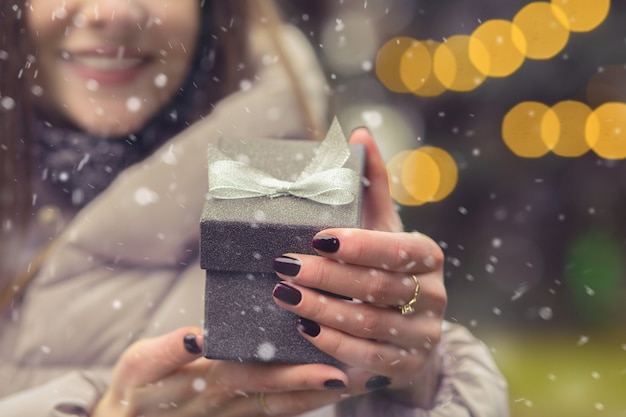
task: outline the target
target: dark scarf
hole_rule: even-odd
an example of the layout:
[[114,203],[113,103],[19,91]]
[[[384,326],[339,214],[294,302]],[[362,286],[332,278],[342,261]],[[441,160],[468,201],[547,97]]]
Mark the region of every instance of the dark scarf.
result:
[[144,159],[166,141],[184,128],[184,122],[179,120],[176,112],[171,110],[167,114],[161,115],[141,131],[123,138],[102,138],[76,129],[56,127],[47,122],[38,121],[35,128],[36,145],[34,150],[36,154],[37,168],[36,173],[42,182],[49,185],[67,198],[71,205],[78,208],[88,203],[111,183],[122,170]]

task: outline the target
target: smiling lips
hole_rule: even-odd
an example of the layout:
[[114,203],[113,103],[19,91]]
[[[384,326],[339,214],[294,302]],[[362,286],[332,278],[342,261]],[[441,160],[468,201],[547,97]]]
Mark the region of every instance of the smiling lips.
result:
[[102,85],[127,84],[138,77],[152,60],[151,57],[145,55],[131,54],[126,53],[124,47],[112,48],[108,48],[100,48],[75,52],[63,52],[61,55],[62,60],[67,63],[77,75],[88,80],[94,80]]

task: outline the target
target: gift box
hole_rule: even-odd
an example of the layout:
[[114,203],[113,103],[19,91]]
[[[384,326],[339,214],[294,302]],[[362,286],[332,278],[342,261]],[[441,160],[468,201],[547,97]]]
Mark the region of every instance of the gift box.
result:
[[335,119],[324,141],[253,138],[222,138],[217,147],[209,148],[209,190],[200,222],[200,263],[206,272],[203,356],[212,359],[285,363],[318,363],[337,364],[336,360],[318,349],[296,331],[297,315],[276,306],[271,293],[280,279],[273,271],[273,259],[287,252],[314,254],[310,241],[320,230],[332,227],[359,227],[361,214],[362,180],[365,152],[361,145],[348,145],[339,125]]

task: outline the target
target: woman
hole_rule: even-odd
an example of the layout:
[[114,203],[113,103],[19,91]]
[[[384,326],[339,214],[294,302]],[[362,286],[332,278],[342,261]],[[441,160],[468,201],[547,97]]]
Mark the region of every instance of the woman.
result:
[[[0,415],[7,416],[89,415],[94,416],[217,416],[298,415],[305,413],[352,415],[508,415],[506,386],[484,347],[460,327],[442,322],[446,301],[440,248],[424,235],[404,233],[389,197],[384,164],[367,129],[354,130],[350,141],[364,144],[368,153],[366,171],[370,184],[365,196],[363,230],[334,229],[319,232],[313,244],[320,256],[292,254],[298,271],[276,268],[280,279],[273,293],[277,305],[305,318],[310,325],[297,330],[311,343],[346,364],[344,369],[320,364],[280,365],[218,361],[200,358],[203,272],[197,264],[198,222],[206,188],[206,145],[222,136],[315,138],[323,135],[327,109],[325,82],[305,39],[291,27],[280,26],[270,1],[128,0],[32,0],[0,5],[3,33],[0,61],[1,127],[2,301],[0,352]],[[331,300],[322,306],[310,287],[370,301],[359,304]],[[409,303],[420,288],[414,314],[401,314],[397,306]],[[327,279],[340,274],[354,280]]]

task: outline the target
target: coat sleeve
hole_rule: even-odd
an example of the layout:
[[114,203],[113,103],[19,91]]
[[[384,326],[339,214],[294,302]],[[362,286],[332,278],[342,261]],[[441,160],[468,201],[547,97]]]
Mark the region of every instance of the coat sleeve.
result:
[[109,368],[85,371],[72,371],[65,374],[44,384],[0,399],[0,415],[4,417],[21,417],[25,416],[38,417],[55,417],[88,416],[106,389],[110,373]]
[[507,383],[497,367],[485,345],[477,339],[463,326],[444,322],[442,340],[439,346],[439,353],[442,357],[442,367],[440,385],[433,408],[429,410],[411,408],[393,401],[381,391],[347,400],[338,405],[337,417],[371,417],[384,415],[388,417],[506,417],[510,415]]

